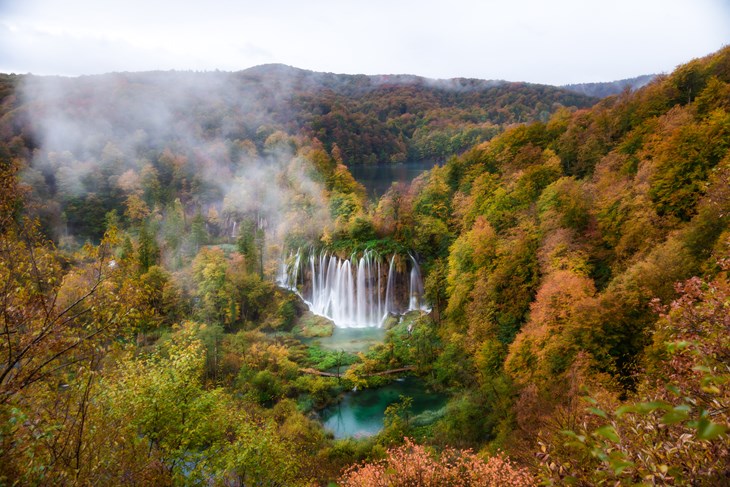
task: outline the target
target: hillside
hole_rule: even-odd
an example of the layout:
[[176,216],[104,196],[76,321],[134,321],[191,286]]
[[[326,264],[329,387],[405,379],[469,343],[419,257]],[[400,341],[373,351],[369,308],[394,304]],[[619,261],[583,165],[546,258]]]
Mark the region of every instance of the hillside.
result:
[[[730,253],[730,48],[691,62],[639,89],[603,100],[591,109],[557,113],[550,121],[512,128],[436,169],[405,191],[395,188],[383,197],[372,221],[381,234],[393,233],[408,247],[415,248],[427,263],[427,288],[444,341],[443,353],[433,366],[442,382],[462,391],[447,417],[448,443],[504,449],[531,464],[555,485],[635,482],[648,477],[660,483],[721,485],[728,474],[727,426],[729,337],[727,260]],[[673,455],[661,450],[660,444],[679,448]],[[710,393],[700,384],[717,384]],[[695,440],[682,447],[683,435]]]
[[[204,73],[178,72],[122,73],[74,78],[15,77],[24,80],[27,98],[19,97],[15,102],[61,103],[53,110],[64,111],[73,110],[78,123],[85,123],[77,119],[105,117],[113,123],[120,115],[128,118],[127,129],[161,130],[149,124],[160,117],[146,113],[153,107],[174,107],[172,117],[182,118],[204,137],[219,137],[230,140],[252,141],[260,151],[267,136],[278,130],[293,135],[316,137],[330,150],[337,144],[346,163],[399,161],[418,159],[442,159],[462,151],[473,144],[490,138],[509,124],[546,119],[560,107],[587,107],[594,103],[595,99],[550,86],[467,79],[433,80],[407,75],[370,76],[320,73],[279,65],[265,65],[234,73],[214,72]],[[64,99],[54,99],[53,92],[65,92]],[[94,107],[97,112],[89,113],[79,107]]]
[[[0,283],[0,484],[275,485],[544,485],[727,485],[730,460],[730,47],[632,89],[598,101],[549,87],[462,79],[435,83],[411,76],[379,77],[332,75],[269,64],[239,73],[143,73],[69,78],[0,77]],[[322,426],[323,411],[362,390],[394,385],[403,371],[416,376],[423,391],[442,397],[446,406],[414,414],[414,398],[398,396],[385,406],[379,431],[372,436],[337,438]],[[373,156],[372,161],[427,155],[448,160],[408,184],[394,184],[379,201],[370,202],[344,163]],[[336,333],[377,333],[364,352],[344,348]],[[377,310],[376,327],[358,328],[364,310]],[[315,308],[337,307],[330,320],[310,313]],[[339,326],[335,315],[348,315],[347,326]]]
[[608,82],[586,83],[562,85],[564,89],[588,96],[599,98],[604,98],[608,96],[620,94],[627,89],[636,90],[645,86],[655,79],[657,75],[652,74]]

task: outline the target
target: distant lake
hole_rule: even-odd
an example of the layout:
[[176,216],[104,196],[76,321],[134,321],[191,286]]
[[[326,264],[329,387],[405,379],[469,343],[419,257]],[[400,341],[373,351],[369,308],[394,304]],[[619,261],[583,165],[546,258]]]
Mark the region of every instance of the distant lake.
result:
[[353,164],[348,167],[354,178],[365,187],[368,197],[380,198],[390,187],[393,182],[400,182],[409,183],[423,172],[429,170],[439,163],[435,161],[416,161],[414,162],[408,162],[391,164],[387,163],[377,164]]

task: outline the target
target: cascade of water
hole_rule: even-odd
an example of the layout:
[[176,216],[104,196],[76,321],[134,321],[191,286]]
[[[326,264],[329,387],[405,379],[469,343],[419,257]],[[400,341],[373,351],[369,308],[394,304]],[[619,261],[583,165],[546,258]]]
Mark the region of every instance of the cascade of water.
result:
[[329,318],[339,327],[380,327],[389,315],[401,313],[406,310],[424,309],[423,296],[423,284],[419,266],[414,257],[409,258],[411,263],[408,296],[398,297],[400,276],[397,269],[395,255],[391,256],[386,277],[383,273],[384,269],[382,259],[370,251],[364,252],[359,259],[354,255],[347,259],[342,259],[324,252],[304,257],[300,249],[283,263],[279,278],[280,285],[299,294],[313,313]]
[[363,323],[367,322],[367,315],[366,317],[367,309],[367,292],[370,290],[366,288],[366,271],[367,273],[366,258],[364,254],[359,262],[357,270],[357,279],[356,288],[357,298],[356,321],[359,323]]
[[316,292],[317,284],[315,277],[315,271],[314,256],[310,254],[309,260],[310,272],[311,290],[311,294],[310,299],[313,300]]
[[343,284],[342,288],[343,298],[345,305],[342,309],[343,315],[339,321],[349,326],[357,326],[355,311],[355,298],[352,265],[350,260],[344,260],[342,263],[342,268]]
[[420,271],[420,268],[415,258],[409,254],[412,262],[412,266],[410,274],[409,291],[409,311],[414,310],[419,310],[424,309],[422,304],[423,288],[423,283]]
[[394,265],[395,261],[395,254],[391,258],[389,268],[386,284],[385,299],[385,308],[382,316],[384,321],[388,314],[394,311],[394,307],[395,299],[394,301],[395,285],[395,269]]
[[301,258],[301,249],[298,249],[296,256],[295,261],[293,268],[293,278],[290,283],[290,289],[295,290],[297,289],[298,277],[299,269]]
[[381,261],[379,258],[377,261],[377,285],[378,305],[377,318],[382,321],[384,315],[382,305],[382,297],[381,274]]

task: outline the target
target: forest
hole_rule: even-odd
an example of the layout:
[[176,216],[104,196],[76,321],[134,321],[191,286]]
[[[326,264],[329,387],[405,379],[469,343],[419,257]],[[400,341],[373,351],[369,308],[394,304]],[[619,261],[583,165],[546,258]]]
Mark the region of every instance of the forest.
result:
[[[153,72],[69,78],[0,74],[0,485],[264,485],[277,486],[728,485],[730,475],[730,47],[648,82],[599,99],[549,86],[491,81],[333,75],[271,65],[234,73]],[[445,399],[440,410],[415,414],[413,398],[403,395],[386,407],[382,429],[370,436],[336,437],[324,427],[320,415],[353,391],[378,390],[408,375]],[[377,306],[380,338],[362,351],[324,347],[338,332],[337,322],[311,313],[336,263],[339,275],[376,291],[367,296],[352,286],[350,311]],[[411,160],[442,161],[408,184],[395,182],[379,200],[371,199],[347,168],[354,163],[387,164]]]

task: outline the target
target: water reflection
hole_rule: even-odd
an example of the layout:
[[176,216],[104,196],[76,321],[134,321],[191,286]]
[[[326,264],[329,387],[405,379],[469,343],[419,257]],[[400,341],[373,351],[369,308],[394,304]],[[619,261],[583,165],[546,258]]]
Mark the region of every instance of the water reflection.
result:
[[[324,410],[321,415],[325,428],[329,430],[334,434],[335,438],[357,437],[365,437],[377,434],[384,427],[384,412],[387,407],[398,400],[401,395],[413,398],[411,410],[413,421],[418,422],[418,416],[427,413],[434,413],[444,408],[448,396],[428,391],[420,378],[407,377],[380,388],[358,391],[347,393],[340,403]],[[439,414],[431,414],[430,417],[437,418]]]
[[369,197],[376,199],[382,196],[390,187],[393,182],[400,182],[409,183],[423,172],[429,170],[438,164],[436,161],[417,161],[392,164],[356,164],[349,166],[349,169],[355,179],[362,184],[365,188]]

